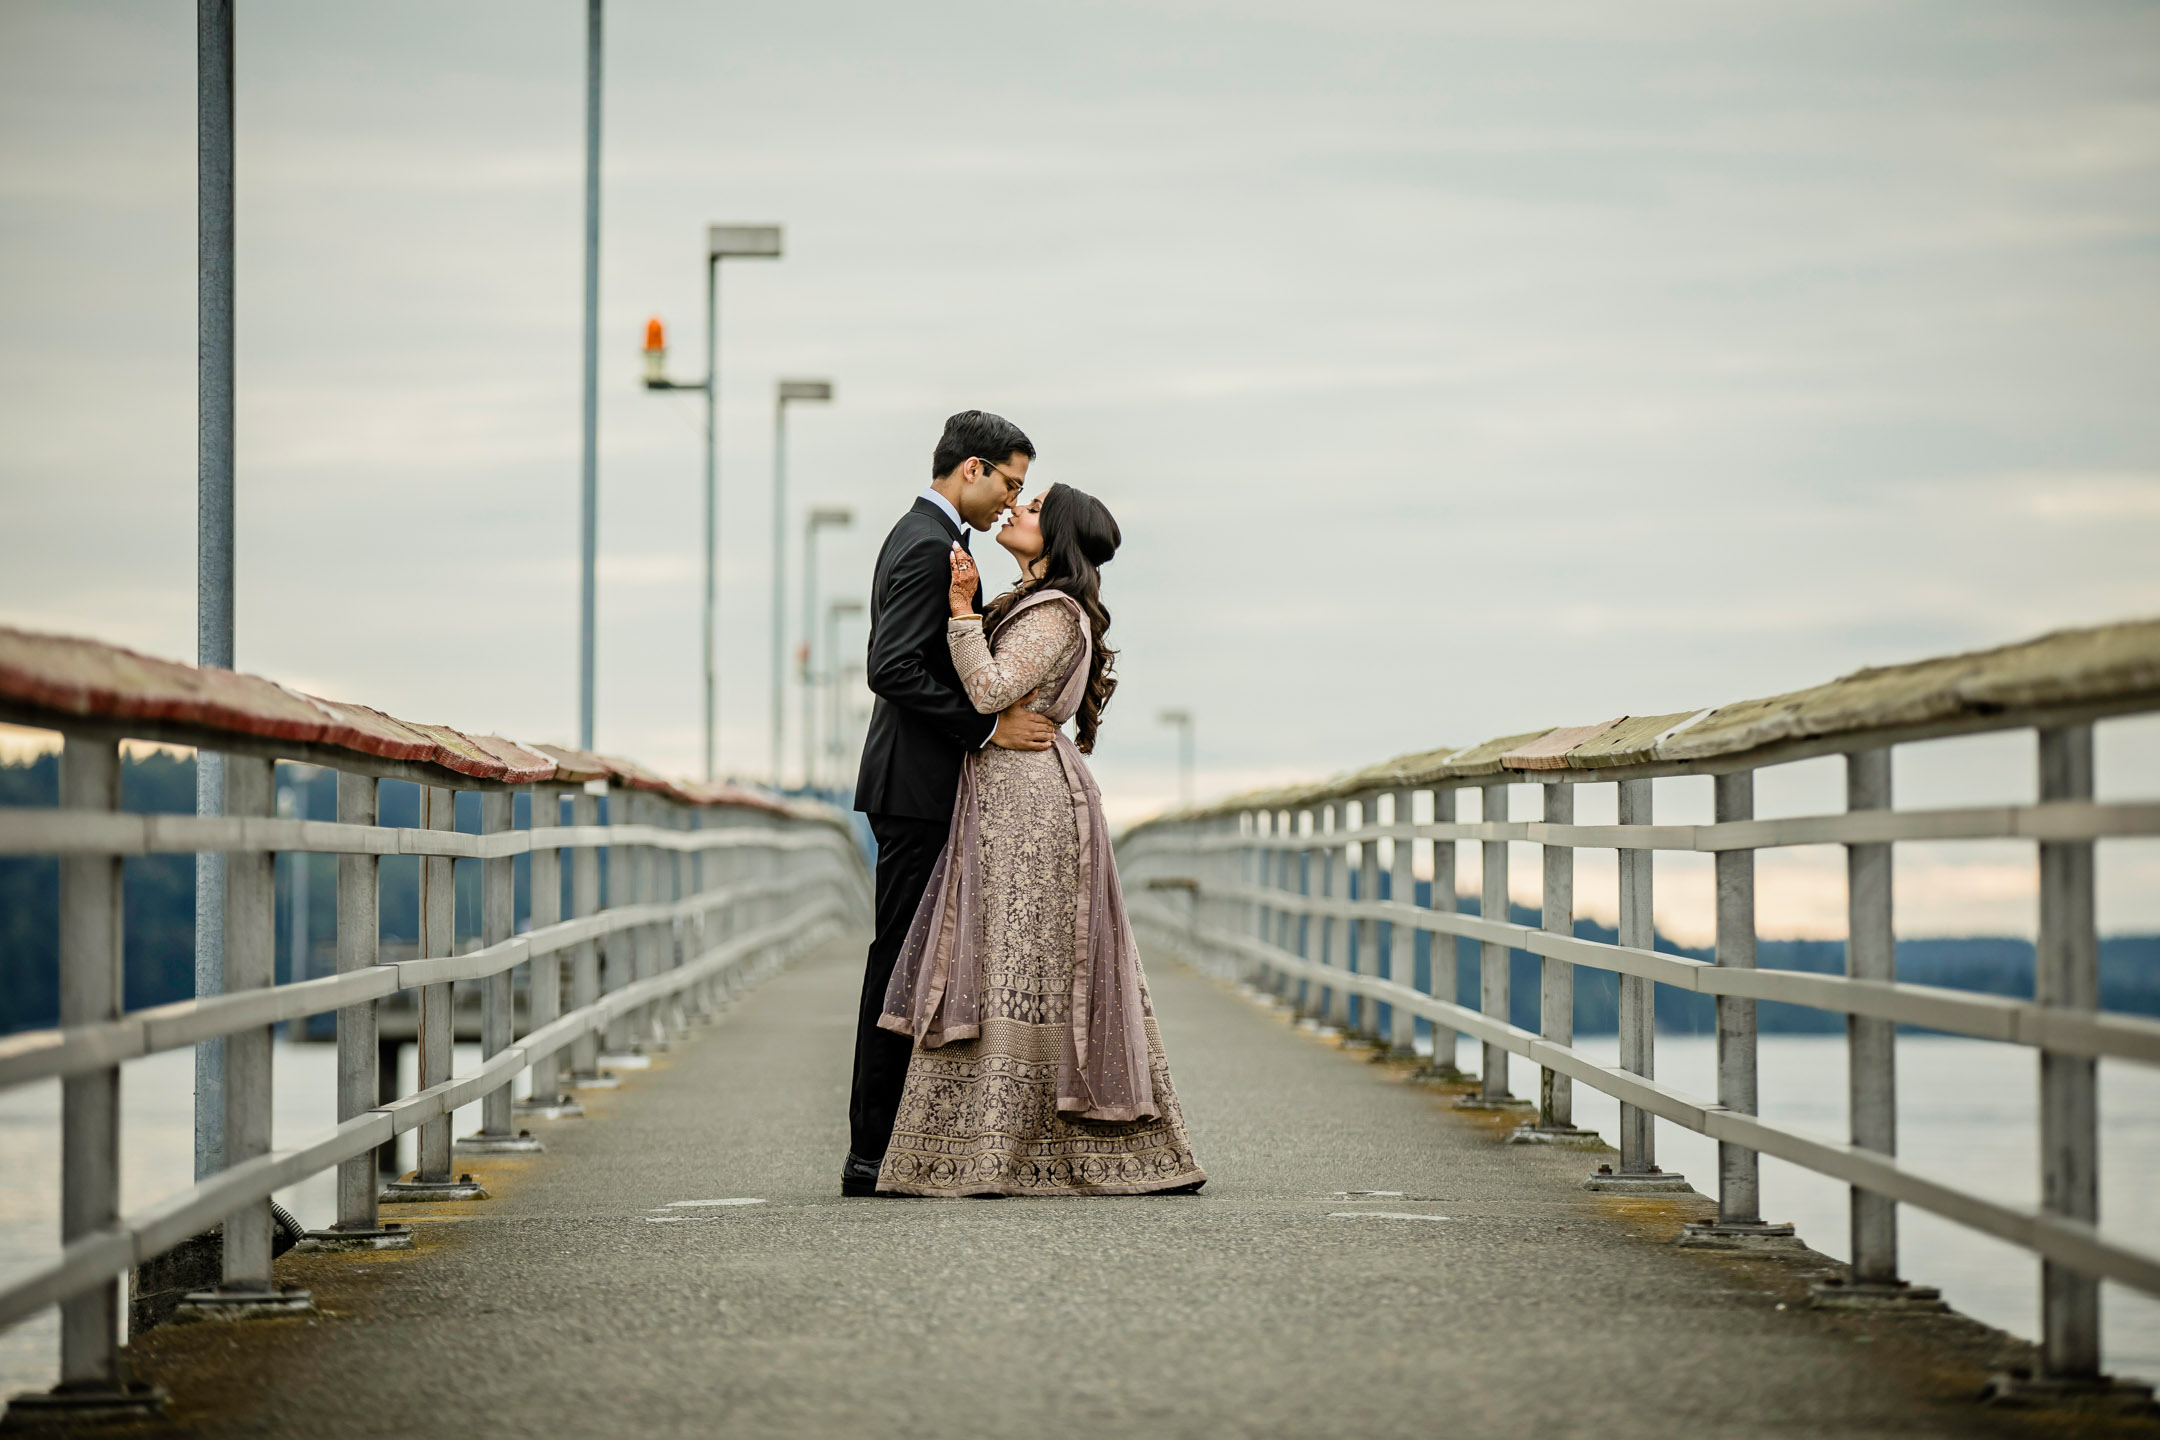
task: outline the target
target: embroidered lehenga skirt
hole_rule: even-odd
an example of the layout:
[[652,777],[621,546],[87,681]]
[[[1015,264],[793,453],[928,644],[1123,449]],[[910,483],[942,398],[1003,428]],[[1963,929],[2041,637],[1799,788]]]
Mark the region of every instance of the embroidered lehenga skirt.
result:
[[1080,859],[1073,797],[1057,753],[988,750],[972,758],[982,849],[983,933],[979,1035],[914,1051],[879,1188],[921,1196],[1135,1194],[1193,1186],[1205,1178],[1193,1155],[1143,980],[1144,1026],[1157,1118],[1133,1121],[1091,1121],[1058,1113],[1059,1062],[1071,1023]]

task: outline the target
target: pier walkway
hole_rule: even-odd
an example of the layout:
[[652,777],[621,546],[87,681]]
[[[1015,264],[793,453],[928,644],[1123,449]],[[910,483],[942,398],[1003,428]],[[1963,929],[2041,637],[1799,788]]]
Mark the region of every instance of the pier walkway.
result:
[[1822,1257],[1763,1258],[1682,1251],[1669,1243],[1683,1222],[1715,1213],[1707,1198],[1589,1195],[1585,1152],[1503,1144],[1514,1120],[1452,1109],[1453,1093],[1291,1023],[1237,988],[1153,955],[1150,977],[1196,1145],[1213,1179],[1199,1196],[995,1201],[844,1200],[836,1193],[861,937],[830,939],[612,1090],[586,1093],[587,1118],[538,1122],[547,1154],[474,1158],[493,1199],[404,1209],[421,1233],[408,1253],[286,1255],[277,1278],[313,1289],[319,1315],[238,1325],[159,1326],[129,1347],[137,1373],[171,1392],[165,1430],[216,1435],[512,1435],[940,1437],[1097,1434],[1157,1437],[1495,1435],[1654,1437],[2032,1435],[2075,1420],[1975,1407],[1988,1372],[2031,1360],[2025,1347],[1960,1316],[1836,1314],[1807,1308],[1807,1282],[1834,1268]]

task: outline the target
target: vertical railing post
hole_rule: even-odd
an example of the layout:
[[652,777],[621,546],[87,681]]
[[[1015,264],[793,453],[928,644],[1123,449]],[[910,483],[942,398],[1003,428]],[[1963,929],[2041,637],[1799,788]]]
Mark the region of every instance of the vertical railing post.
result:
[[[636,979],[645,980],[660,976],[666,967],[667,922],[650,919],[637,928]],[[638,889],[636,902],[650,908],[663,897],[665,882],[661,847],[648,843],[638,846]],[[665,1024],[665,1005],[650,1000],[638,1010],[638,1044],[644,1049],[665,1050],[668,1039]],[[640,795],[635,811],[639,825],[649,829],[665,828],[665,802],[661,797],[647,793]]]
[[[1429,943],[1429,993],[1451,1004],[1459,1000],[1458,937],[1452,933],[1433,933]],[[1458,841],[1438,838],[1433,843],[1433,873],[1430,908],[1450,914],[1459,913],[1459,899],[1457,873]],[[1439,1079],[1459,1079],[1458,1052],[1460,1032],[1435,1021],[1432,1025],[1432,1074]],[[1454,824],[1457,815],[1456,790],[1437,785],[1432,792],[1432,812],[1434,824]]]
[[[1379,841],[1368,836],[1378,824],[1378,795],[1369,791],[1358,798],[1358,831],[1369,834],[1360,844],[1356,903],[1359,911],[1353,972],[1365,975],[1380,975],[1378,906],[1381,870]],[[1381,1004],[1367,997],[1354,995],[1350,999],[1350,1028],[1355,1035],[1385,1043]]]
[[[374,853],[341,853],[337,858],[336,964],[340,975],[371,969],[380,962],[380,860]],[[342,1123],[359,1117],[381,1103],[379,1032],[375,1000],[339,1008],[337,1015],[337,1120]],[[403,1248],[411,1244],[404,1227],[384,1227],[378,1212],[379,1160],[372,1152],[340,1163],[337,1174],[337,1218],[333,1231],[312,1237],[320,1245],[348,1244],[368,1248]],[[340,824],[373,827],[379,824],[379,781],[373,776],[339,771],[336,777],[336,815]]]
[[[1503,942],[1487,940],[1480,944],[1481,1013],[1507,1023],[1511,1012],[1510,946]],[[1481,920],[1505,924],[1510,918],[1509,879],[1509,846],[1505,840],[1482,841]],[[1497,1043],[1482,1043],[1480,1101],[1504,1102],[1512,1099],[1508,1083],[1508,1051]],[[1481,785],[1481,823],[1505,823],[1509,818],[1509,785],[1503,781]]]
[[[1622,1192],[1690,1191],[1682,1174],[1661,1171],[1656,1163],[1654,1115],[1624,1101],[1619,1105],[1619,1173],[1603,1167],[1587,1181],[1588,1189]],[[1617,850],[1618,894],[1617,944],[1631,949],[1654,950],[1654,851],[1646,847],[1622,847]],[[1641,976],[1622,974],[1616,979],[1619,1068],[1647,1079],[1655,1078],[1655,982]],[[1617,781],[1617,823],[1624,827],[1647,826],[1654,822],[1654,791],[1651,779]]]
[[[731,847],[714,852],[713,868],[709,875],[710,883],[724,894],[709,912],[714,918],[712,932],[716,943],[732,940],[741,928],[739,902],[724,895],[741,882],[743,874],[739,850]],[[722,1002],[731,1004],[740,986],[740,965],[731,963],[720,978]],[[742,829],[743,813],[737,808],[728,808],[715,817],[719,826],[730,831]]]
[[[654,920],[641,927],[640,979],[659,978],[668,967],[672,925],[668,920]],[[641,845],[641,902],[651,907],[665,899],[669,885],[666,860],[668,852],[656,844]],[[643,1009],[643,1029],[648,1044],[663,1050],[670,1038],[666,1023],[667,1005],[654,1000]],[[642,820],[649,829],[664,829],[667,825],[667,801],[661,796],[647,795],[642,806]]]
[[[2095,846],[2092,840],[2059,840],[2039,843],[2039,932],[2035,993],[2039,1005],[2089,1013],[2098,1007]],[[2093,1058],[2042,1050],[2040,1057],[2040,1131],[2042,1206],[2050,1214],[2093,1225],[2098,1219],[2097,1063]],[[2042,1372],[2050,1380],[2091,1383],[2100,1381],[2100,1309],[2098,1280],[2054,1261],[2042,1260]],[[2039,731],[2039,797],[2042,803],[2090,801],[2094,793],[2093,735],[2089,723]]]
[[[485,1189],[452,1173],[453,1143],[450,1114],[423,1121],[418,1130],[418,1163],[412,1180],[394,1182],[383,1191],[383,1200],[406,1202],[486,1198]],[[436,958],[455,954],[455,860],[450,856],[425,856],[420,859],[419,916],[419,957]],[[421,986],[418,1031],[419,1087],[424,1090],[447,1082],[452,1076],[455,1035],[454,985],[448,981]],[[448,787],[421,786],[421,829],[454,832],[456,792]]]
[[[1295,838],[1296,816],[1288,810],[1279,810],[1273,813],[1273,831],[1280,847],[1275,852],[1276,886],[1287,896],[1296,893],[1300,882],[1301,866],[1296,850],[1284,842]],[[1275,945],[1287,954],[1298,953],[1300,920],[1289,904],[1277,906]],[[1284,972],[1275,986],[1276,993],[1287,1000],[1302,993]]]
[[[705,898],[709,885],[708,879],[707,850],[699,848],[688,853],[688,883],[690,893],[700,900],[687,921],[686,961],[693,962],[702,957],[710,946],[709,905]],[[693,1019],[701,1021],[711,1018],[714,1008],[713,1002],[714,982],[708,979],[698,983],[693,989],[691,1000]],[[701,803],[690,811],[689,828],[700,835],[707,827],[710,807]]]
[[[1684,1226],[1681,1243],[1716,1248],[1752,1248],[1795,1244],[1790,1224],[1765,1225],[1760,1216],[1759,1153],[1734,1141],[1718,1141],[1718,1215],[1715,1223]],[[1724,969],[1755,969],[1757,947],[1754,850],[1724,849],[1715,854],[1715,964]],[[1717,1100],[1728,1111],[1751,1116],[1758,1113],[1756,1002],[1751,997],[1715,996],[1716,1024]],[[1751,820],[1754,815],[1754,771],[1742,770],[1714,776],[1714,821],[1724,825]]]
[[[1223,815],[1216,823],[1226,840],[1235,838],[1238,842],[1223,849],[1214,869],[1224,888],[1213,924],[1220,924],[1222,934],[1235,935],[1249,932],[1253,927],[1253,905],[1240,891],[1253,853],[1248,815],[1234,814]],[[1250,963],[1240,951],[1224,946],[1222,963],[1226,977],[1242,981],[1248,975]]]
[[[230,994],[274,985],[275,855],[267,851],[251,850],[229,852],[226,862],[226,933],[224,992]],[[225,1150],[227,1169],[269,1153],[272,1141],[273,1029],[267,1024],[229,1034],[226,1041]],[[273,1292],[273,1222],[268,1199],[246,1203],[225,1217],[223,1236],[223,1296],[270,1296]],[[274,815],[274,762],[267,758],[226,756],[226,816],[248,818]]]
[[[572,852],[572,918],[583,919],[598,913],[600,897],[599,847],[580,843]],[[596,1004],[601,994],[600,943],[590,938],[579,941],[571,952],[571,1005],[574,1012]],[[571,1044],[571,1073],[573,1088],[601,1088],[615,1083],[611,1077],[603,1077],[598,1066],[601,1038],[597,1030],[584,1029]],[[598,795],[588,786],[572,794],[572,827],[595,827],[598,822]]]
[[[1264,853],[1259,846],[1259,816],[1250,810],[1240,810],[1236,819],[1238,826],[1238,908],[1238,935],[1257,935],[1266,929],[1266,912],[1248,897],[1259,879],[1259,859]],[[1251,963],[1238,958],[1235,962],[1240,980],[1251,980]]]
[[[1325,844],[1322,851],[1321,899],[1331,905],[1338,899],[1337,873],[1344,875],[1343,891],[1347,890],[1347,859],[1339,834],[1343,824],[1344,806],[1330,802],[1322,807],[1317,817]],[[1320,963],[1328,969],[1341,969],[1346,962],[1347,928],[1335,914],[1322,915]],[[1338,1024],[1347,1020],[1347,995],[1339,985],[1326,985],[1319,998],[1320,1017],[1323,1023]]]
[[[529,853],[529,934],[537,934],[561,921],[561,850],[555,846],[535,846]],[[556,1051],[535,1059],[530,1069],[530,1097],[516,1107],[518,1112],[542,1118],[563,1118],[582,1113],[575,1100],[564,1093],[562,1051]],[[528,963],[528,1031],[537,1031],[562,1016],[563,971],[561,950],[533,956]],[[530,791],[529,829],[536,831],[559,828],[561,821],[561,789],[555,785],[537,784]]]
[[[698,925],[692,915],[680,912],[667,928],[672,944],[669,969],[682,969],[698,957]],[[681,901],[699,893],[691,876],[691,851],[670,851],[668,899]],[[689,1017],[699,998],[677,990],[667,1006],[667,1022],[679,1034],[689,1034]],[[688,806],[667,800],[668,830],[687,831],[698,824],[698,814]]]
[[[641,843],[624,847],[624,882],[619,892],[611,885],[610,906],[643,906],[651,900],[653,889],[652,847]],[[627,979],[631,984],[649,977],[656,971],[654,926],[650,921],[632,926],[624,936],[628,954]],[[629,1013],[627,1028],[627,1051],[640,1055],[655,1047],[657,1038],[653,1027],[653,1006],[643,1005]],[[642,791],[626,790],[620,800],[627,824],[642,827],[651,823],[652,798]]]
[[[1319,825],[1316,811],[1299,811],[1293,815],[1293,825],[1299,838],[1308,842],[1297,851],[1297,892],[1307,904],[1298,916],[1296,952],[1301,959],[1312,960],[1317,927],[1308,904],[1318,893],[1314,873],[1316,849],[1311,843]],[[1301,976],[1298,982],[1296,1006],[1301,1017],[1321,1014],[1321,1003],[1324,987],[1315,986],[1309,979]]]
[[[634,970],[635,937],[633,932],[614,930],[599,941],[601,954],[600,987],[602,995],[620,989]],[[607,848],[606,880],[603,910],[611,910],[636,900],[634,847],[610,843]],[[602,1043],[605,1053],[612,1059],[628,1058],[633,1048],[634,1016],[620,1015],[608,1022]],[[610,786],[607,794],[609,829],[634,824],[635,794],[626,786]]]
[[[514,1091],[509,1081],[482,1096],[482,1125],[480,1131],[457,1142],[457,1149],[469,1153],[533,1153],[545,1148],[538,1139],[513,1129]],[[514,856],[482,859],[481,944],[489,947],[509,940],[514,931]],[[514,1041],[514,975],[508,967],[482,978],[482,1058],[489,1060],[509,1049]],[[513,830],[515,794],[505,788],[480,794],[482,836],[507,836]]]
[[[1414,814],[1412,792],[1403,788],[1392,794],[1392,826],[1398,833],[1392,841],[1390,900],[1396,906],[1415,906],[1414,840],[1408,834]],[[1416,931],[1400,920],[1391,922],[1386,973],[1391,982],[1413,988]],[[1390,1050],[1399,1057],[1410,1057],[1414,1052],[1415,1015],[1405,1006],[1390,1005],[1388,1039]]]
[[[1895,935],[1892,844],[1848,844],[1848,935],[1845,970],[1850,979],[1884,983],[1895,980]],[[1899,1278],[1897,1206],[1893,1199],[1855,1186],[1850,1188],[1850,1284],[1817,1286],[1819,1295],[1843,1294],[1873,1304],[1892,1303],[1940,1309],[1939,1291],[1905,1285]],[[1852,1014],[1848,1019],[1848,1082],[1850,1139],[1855,1146],[1889,1156],[1897,1152],[1895,1022]],[[1892,808],[1892,751],[1883,746],[1846,755],[1846,809],[1852,813]]]
[[[1570,1144],[1596,1144],[1596,1132],[1577,1128],[1572,1121],[1572,1078],[1541,1066],[1539,1116],[1535,1126],[1517,1130],[1515,1140]],[[1574,906],[1574,851],[1571,845],[1548,841],[1541,846],[1541,928],[1545,933],[1565,937],[1573,934]],[[1569,961],[1542,956],[1540,975],[1540,1034],[1543,1039],[1565,1046],[1573,1046],[1574,966]],[[1575,786],[1561,780],[1541,785],[1543,821],[1549,825],[1573,825]]]
[[[1720,850],[1715,856],[1715,960],[1726,969],[1753,969],[1756,963],[1754,856],[1751,850]],[[1725,1107],[1750,1116],[1758,1111],[1755,1001],[1744,997],[1718,996],[1716,1000],[1717,1099]],[[1729,1142],[1719,1142],[1719,1222],[1727,1224],[1759,1222],[1759,1159],[1756,1152]],[[1753,772],[1742,770],[1714,777],[1714,819],[1720,825],[1753,819]]]
[[[123,1012],[122,859],[116,854],[78,854],[60,860],[60,1023],[69,1029],[117,1020]],[[113,1226],[120,1214],[120,1068],[115,1064],[62,1079],[61,1239],[65,1245]],[[119,1345],[120,1281],[114,1276],[62,1302],[60,1309],[60,1383],[63,1391],[111,1392],[126,1387]],[[114,739],[69,735],[60,762],[60,808],[72,811],[116,811],[121,804],[120,755]]]
[[[453,858],[429,856],[422,859],[419,904],[419,955],[425,959],[455,954],[455,862]],[[445,1082],[452,1076],[455,1033],[454,984],[445,982],[422,987],[418,1040],[419,1054],[419,1085],[423,1089]],[[447,1183],[453,1179],[451,1121],[447,1114],[420,1126],[417,1181]],[[429,786],[422,788],[423,806],[422,828],[447,832],[455,830],[455,792],[449,788]]]

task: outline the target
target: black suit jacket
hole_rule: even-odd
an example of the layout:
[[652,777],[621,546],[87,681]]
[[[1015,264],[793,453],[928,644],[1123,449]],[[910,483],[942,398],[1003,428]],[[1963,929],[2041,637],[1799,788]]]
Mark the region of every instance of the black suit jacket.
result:
[[[945,822],[951,816],[963,755],[981,747],[995,727],[996,717],[979,714],[968,698],[951,660],[945,632],[949,620],[950,548],[961,532],[941,509],[920,496],[889,532],[876,563],[871,600],[866,681],[877,697],[865,740],[855,794],[856,810]],[[973,603],[980,612],[983,600],[979,586]]]

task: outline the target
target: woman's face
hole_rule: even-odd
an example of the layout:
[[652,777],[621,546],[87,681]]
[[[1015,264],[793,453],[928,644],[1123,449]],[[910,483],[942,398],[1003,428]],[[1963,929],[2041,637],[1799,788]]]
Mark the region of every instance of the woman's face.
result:
[[996,541],[1013,555],[1024,569],[1041,556],[1044,543],[1039,519],[1044,495],[1039,492],[1033,499],[1013,506],[1006,521],[996,534]]

